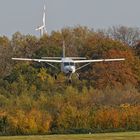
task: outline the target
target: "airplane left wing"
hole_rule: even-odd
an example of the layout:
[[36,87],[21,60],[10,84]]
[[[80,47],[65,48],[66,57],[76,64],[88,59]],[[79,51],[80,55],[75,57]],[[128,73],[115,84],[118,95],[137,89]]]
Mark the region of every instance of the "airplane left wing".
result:
[[117,61],[124,61],[126,59],[124,58],[120,58],[116,59],[99,59],[95,60],[97,59],[93,60],[74,60],[74,63],[93,63],[100,62],[104,62]]
[[59,60],[52,60],[40,59],[36,59],[22,58],[12,58],[12,60],[23,61],[31,61],[40,62],[44,62],[57,63],[61,63],[63,61]]

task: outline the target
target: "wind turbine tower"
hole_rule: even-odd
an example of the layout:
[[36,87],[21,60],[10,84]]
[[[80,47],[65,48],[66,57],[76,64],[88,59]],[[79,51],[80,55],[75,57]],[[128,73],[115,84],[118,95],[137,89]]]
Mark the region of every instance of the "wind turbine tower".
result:
[[36,31],[40,31],[40,36],[44,36],[42,35],[47,34],[46,25],[46,7],[44,3],[44,7],[43,18],[42,23],[43,21],[42,25],[37,28],[36,27]]

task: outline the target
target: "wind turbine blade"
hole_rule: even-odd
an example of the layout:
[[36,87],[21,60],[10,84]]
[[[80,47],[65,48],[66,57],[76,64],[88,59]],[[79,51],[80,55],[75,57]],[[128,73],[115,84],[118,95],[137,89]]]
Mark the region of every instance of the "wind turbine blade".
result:
[[46,9],[46,7],[44,3],[44,12]]
[[40,30],[44,28],[44,24],[43,26],[38,27],[36,30]]
[[40,29],[37,28],[34,30],[38,31]]
[[46,26],[45,23],[45,13],[44,11],[43,18],[43,26],[45,27]]

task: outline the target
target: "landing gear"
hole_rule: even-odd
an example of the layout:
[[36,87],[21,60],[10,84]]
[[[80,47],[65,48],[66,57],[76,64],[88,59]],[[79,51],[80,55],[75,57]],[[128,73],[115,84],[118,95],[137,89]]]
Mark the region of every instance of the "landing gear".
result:
[[[81,80],[80,74],[78,73],[74,73],[70,72],[66,74],[68,84],[69,83],[70,85],[73,81],[77,80]],[[54,79],[57,80],[58,78],[58,73],[53,73],[51,74]],[[73,80],[72,81],[72,79],[73,79]]]
[[70,84],[71,82],[72,84],[72,73],[70,73],[69,76],[68,80]]
[[72,80],[70,79],[68,81],[70,85],[72,82]]
[[[69,73],[66,75],[68,79],[68,83],[70,83],[71,84],[72,83],[72,76],[75,76],[73,77],[75,80],[77,79],[81,81],[81,78],[79,73],[76,73],[73,75],[73,73]],[[75,79],[75,78],[77,78]]]
[[80,76],[77,72],[76,74],[77,78],[80,80],[81,80]]
[[51,75],[56,81],[58,78],[57,74],[53,73],[51,73]]
[[54,77],[56,81],[57,79],[57,75],[55,73]]

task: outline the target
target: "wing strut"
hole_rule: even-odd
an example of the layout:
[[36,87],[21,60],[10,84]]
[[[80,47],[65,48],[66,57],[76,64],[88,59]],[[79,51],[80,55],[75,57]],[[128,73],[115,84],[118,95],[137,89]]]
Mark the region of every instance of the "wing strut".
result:
[[89,65],[90,64],[92,63],[88,63],[84,65],[83,65],[80,67],[75,70],[77,71]]
[[48,65],[58,70],[59,69],[55,66],[49,63],[47,63]]

